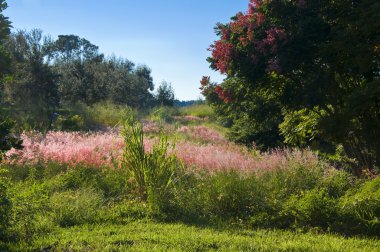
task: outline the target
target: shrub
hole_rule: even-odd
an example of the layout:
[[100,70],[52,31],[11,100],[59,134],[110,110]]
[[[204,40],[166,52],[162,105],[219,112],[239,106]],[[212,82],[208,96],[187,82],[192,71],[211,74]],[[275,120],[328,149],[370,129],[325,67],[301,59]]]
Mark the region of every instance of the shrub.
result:
[[61,115],[60,115],[54,123],[53,127],[58,130],[63,131],[79,131],[85,129],[84,125],[84,121],[82,117],[78,115],[74,115],[69,117],[65,117]]
[[12,230],[15,236],[20,239],[24,239],[30,241],[37,235],[43,232],[47,228],[42,225],[40,221],[46,216],[47,210],[47,204],[48,194],[45,187],[45,183],[38,183],[34,180],[33,173],[25,183],[19,184],[13,187],[12,193],[13,195],[12,200],[14,208],[12,220]]
[[150,119],[155,122],[162,123],[169,123],[173,121],[173,116],[175,116],[179,115],[179,111],[178,108],[174,107],[170,107],[162,106],[153,110],[150,116]]
[[284,204],[282,213],[280,214],[284,215],[290,219],[290,223],[295,227],[307,228],[308,227],[320,227],[326,229],[329,227],[336,217],[336,201],[330,197],[324,188],[322,189],[316,188],[311,190],[302,192],[300,195],[292,195],[286,203]]
[[347,191],[348,190],[354,186],[355,182],[355,180],[353,176],[347,172],[346,171],[338,170],[331,168],[332,169],[327,169],[324,173],[324,175],[320,183],[319,187],[324,189],[330,197],[337,198],[339,198],[343,196]]
[[351,189],[341,198],[339,203],[340,211],[340,215],[342,216],[343,228],[345,228],[344,232],[349,233],[362,234],[364,233],[374,235],[380,235],[380,177],[371,180],[365,181],[356,187]]
[[130,116],[135,114],[132,108],[126,106],[120,105],[116,105],[109,102],[105,102],[101,103],[98,103],[91,106],[86,106],[85,111],[85,116],[86,122],[90,127],[95,125],[104,126],[114,127],[116,125],[121,123]]

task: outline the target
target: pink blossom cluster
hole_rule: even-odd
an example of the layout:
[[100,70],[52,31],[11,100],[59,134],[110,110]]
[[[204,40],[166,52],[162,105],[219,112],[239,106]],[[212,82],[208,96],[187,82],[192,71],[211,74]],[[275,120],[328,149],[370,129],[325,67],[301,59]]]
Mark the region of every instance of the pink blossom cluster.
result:
[[205,126],[191,126],[193,127],[185,126],[181,126],[177,131],[177,132],[186,134],[193,138],[207,142],[216,143],[227,143],[228,141],[218,132],[217,131]]
[[215,42],[215,44],[210,46],[210,50],[212,51],[212,56],[215,60],[215,64],[217,69],[223,74],[226,74],[229,68],[230,63],[233,58],[235,54],[235,50],[233,45],[232,43],[221,40]]
[[146,133],[157,133],[161,130],[160,129],[159,125],[155,122],[153,122],[148,120],[143,122],[143,131]]

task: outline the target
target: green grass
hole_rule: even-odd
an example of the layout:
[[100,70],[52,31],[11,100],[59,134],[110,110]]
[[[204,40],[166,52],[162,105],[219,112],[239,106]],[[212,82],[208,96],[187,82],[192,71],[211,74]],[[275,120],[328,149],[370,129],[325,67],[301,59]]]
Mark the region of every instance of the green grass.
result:
[[372,239],[350,238],[326,234],[304,233],[296,233],[288,231],[268,230],[222,230],[177,224],[163,224],[147,221],[136,221],[123,225],[94,225],[78,226],[70,228],[62,228],[48,235],[36,239],[29,243],[21,243],[9,246],[8,251],[379,251],[380,241]]
[[187,115],[201,117],[213,117],[215,114],[213,110],[209,105],[205,104],[197,104],[195,105],[189,106],[181,108],[180,109],[180,114],[184,116]]

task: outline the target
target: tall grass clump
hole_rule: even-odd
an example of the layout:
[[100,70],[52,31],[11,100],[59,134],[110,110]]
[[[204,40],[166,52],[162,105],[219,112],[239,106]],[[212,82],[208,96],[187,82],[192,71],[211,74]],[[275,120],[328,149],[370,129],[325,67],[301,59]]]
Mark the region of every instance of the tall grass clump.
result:
[[125,142],[125,146],[123,151],[121,165],[123,169],[127,171],[128,175],[133,179],[137,186],[141,199],[146,200],[152,209],[153,210],[159,210],[161,201],[168,195],[170,189],[177,181],[183,168],[182,164],[176,157],[173,152],[174,146],[168,142],[167,136],[161,134],[153,145],[150,151],[146,151],[144,145],[144,134],[142,125],[132,119],[125,123],[122,133]]

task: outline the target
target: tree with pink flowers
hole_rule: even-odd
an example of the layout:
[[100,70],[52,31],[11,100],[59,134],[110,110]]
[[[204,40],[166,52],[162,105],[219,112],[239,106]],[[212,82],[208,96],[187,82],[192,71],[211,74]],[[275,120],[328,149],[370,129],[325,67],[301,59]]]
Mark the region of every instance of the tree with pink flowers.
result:
[[333,1],[329,0],[316,1],[306,0],[250,0],[246,11],[237,14],[227,24],[217,24],[216,33],[220,38],[210,46],[211,55],[208,59],[211,68],[227,76],[222,84],[212,83],[206,76],[202,80],[202,92],[219,113],[232,123],[231,135],[235,140],[248,144],[254,142],[264,149],[280,145],[288,145],[301,147],[310,146],[324,153],[333,153],[336,146],[342,146],[345,153],[359,167],[368,167],[372,168],[380,166],[380,143],[374,140],[380,138],[380,23],[380,6],[376,0]]

